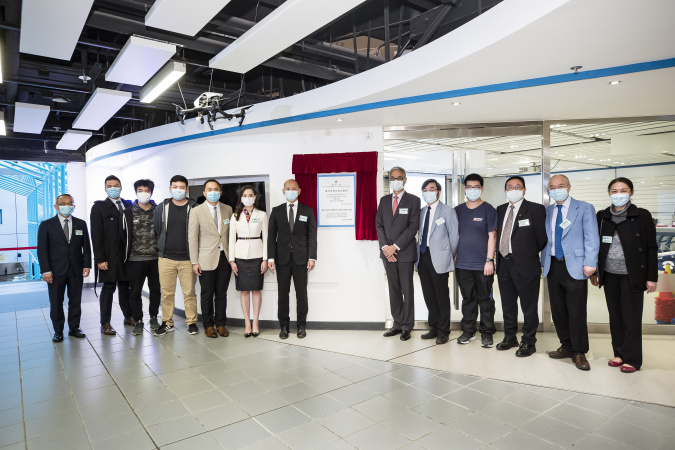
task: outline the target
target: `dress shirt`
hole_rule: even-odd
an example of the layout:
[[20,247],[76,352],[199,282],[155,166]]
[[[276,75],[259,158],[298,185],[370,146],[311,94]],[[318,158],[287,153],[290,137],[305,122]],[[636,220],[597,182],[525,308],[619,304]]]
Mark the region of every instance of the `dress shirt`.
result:
[[[503,230],[507,222],[509,216],[509,212],[512,206],[514,206],[513,213],[513,222],[511,230],[511,234],[509,236],[509,253],[513,253],[512,252],[511,238],[514,226],[517,222],[517,216],[520,208],[524,200],[522,199],[515,203],[508,202],[504,219],[502,229]],[[497,247],[499,250],[499,243],[497,243]]]
[[[430,210],[429,213],[429,218],[430,222],[434,222],[433,221],[434,215],[439,202],[439,200],[437,200],[437,201],[430,205],[431,206],[427,205]],[[429,230],[427,234],[427,249],[429,246],[430,237],[431,231],[431,223],[429,225]],[[424,230],[424,219],[423,217],[421,225],[421,229]]]
[[[555,257],[555,247],[556,223],[558,212],[558,205],[557,201],[554,205],[552,218],[551,223],[552,237],[552,241],[550,242],[551,248],[551,255]],[[568,196],[564,202],[563,202],[561,211],[562,213],[562,222],[565,222],[571,202],[571,196]]]
[[[221,216],[220,207],[220,202],[219,202],[214,206],[207,202],[210,216],[213,217],[213,212],[215,208],[217,219],[217,225],[219,235],[221,233],[222,221],[223,220]],[[224,251],[224,248],[221,242],[220,249],[222,251]]]

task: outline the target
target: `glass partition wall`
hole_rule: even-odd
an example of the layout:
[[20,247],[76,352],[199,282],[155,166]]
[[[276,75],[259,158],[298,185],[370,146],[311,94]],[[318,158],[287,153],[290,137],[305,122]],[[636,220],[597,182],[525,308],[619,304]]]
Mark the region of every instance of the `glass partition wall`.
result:
[[[422,181],[429,178],[444,182],[446,203],[454,206],[464,201],[463,176],[475,172],[485,178],[483,199],[495,206],[505,203],[504,184],[509,175],[521,175],[526,181],[526,199],[546,205],[550,204],[547,187],[550,176],[563,172],[571,181],[573,198],[591,203],[597,211],[608,207],[610,203],[607,191],[609,181],[620,176],[631,178],[635,187],[633,203],[650,211],[656,222],[659,253],[659,273],[675,265],[675,117],[643,118],[487,124],[392,127],[384,130],[384,155],[385,191],[389,192],[386,176],[392,166],[402,166],[408,171],[409,184],[406,189],[419,196]],[[651,334],[675,334],[672,308],[665,294],[646,294],[643,318],[644,332]],[[608,315],[603,291],[589,285],[588,318],[590,332],[609,333]],[[540,330],[553,331],[546,283],[542,280],[540,295]],[[451,276],[451,292],[453,329],[459,329],[461,296]],[[416,274],[416,321],[425,322],[427,313]],[[501,328],[502,316],[498,285],[495,277],[496,323]],[[419,322],[420,329],[427,326]],[[384,300],[388,304],[388,293]]]

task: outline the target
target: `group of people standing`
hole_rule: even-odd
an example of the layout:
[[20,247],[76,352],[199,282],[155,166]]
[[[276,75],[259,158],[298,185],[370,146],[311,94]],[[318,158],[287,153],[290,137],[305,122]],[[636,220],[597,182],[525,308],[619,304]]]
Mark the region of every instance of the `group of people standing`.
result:
[[[629,374],[640,369],[642,362],[642,314],[645,292],[655,292],[657,277],[657,248],[655,224],[649,212],[631,203],[633,182],[620,176],[609,183],[608,190],[611,206],[597,213],[591,204],[572,198],[570,180],[562,173],[549,178],[549,196],[555,202],[547,207],[525,200],[526,187],[524,177],[512,176],[506,180],[504,191],[507,202],[495,208],[481,199],[484,179],[476,173],[464,176],[466,202],[452,208],[441,201],[442,185],[431,178],[422,184],[423,208],[418,197],[405,191],[406,171],[395,166],[389,172],[389,184],[393,194],[382,197],[377,211],[376,224],[381,256],[387,275],[393,326],[384,333],[385,338],[398,335],[402,341],[408,340],[414,324],[414,299],[413,272],[417,266],[431,330],[420,337],[443,345],[449,341],[450,325],[449,272],[454,272],[462,297],[462,333],[457,339],[457,344],[469,344],[480,331],[482,348],[493,348],[495,304],[491,289],[496,271],[504,320],[504,339],[495,346],[502,351],[517,348],[515,356],[527,357],[536,352],[536,334],[539,323],[538,304],[542,268],[548,286],[552,317],[561,346],[547,355],[555,359],[571,358],[578,370],[591,370],[585,354],[589,351],[587,320],[588,279],[595,287],[604,287],[614,356],[609,365]],[[518,299],[524,317],[521,340],[517,339],[518,323]],[[480,324],[476,326],[480,310]]]
[[[175,291],[179,282],[183,296],[188,334],[198,334],[198,313],[195,287],[197,276],[200,282],[202,319],[205,335],[210,338],[227,337],[227,292],[233,272],[244,316],[246,337],[258,336],[264,274],[267,270],[276,271],[278,286],[278,317],[282,339],[288,338],[290,323],[289,297],[292,278],[297,298],[297,337],[305,338],[308,307],[307,291],[308,273],[314,268],[317,256],[316,221],[312,209],[296,201],[301,189],[293,178],[286,181],[282,191],[287,202],[274,208],[269,217],[258,203],[259,195],[251,184],[243,186],[235,210],[220,201],[222,190],[219,181],[211,179],[204,183],[204,201],[201,205],[187,196],[188,179],[178,174],[170,179],[170,197],[157,204],[151,199],[155,186],[153,181],[144,178],[133,183],[136,199],[133,203],[121,197],[121,180],[112,174],[105,179],[106,199],[95,202],[90,211],[91,245],[86,222],[73,216],[74,200],[70,194],[62,194],[56,200],[57,215],[40,223],[38,234],[38,254],[42,275],[48,286],[55,342],[62,342],[65,319],[63,305],[66,287],[68,291],[68,335],[77,338],[86,337],[80,328],[82,285],[92,266],[91,253],[93,249],[95,268],[95,284],[100,280],[103,285],[99,298],[102,334],[113,336],[117,334],[111,323],[113,295],[116,289],[125,324],[133,327],[132,335],[140,335],[144,331],[142,291],[147,280],[149,293],[149,327],[156,337],[174,331]],[[160,306],[162,323],[158,320]]]

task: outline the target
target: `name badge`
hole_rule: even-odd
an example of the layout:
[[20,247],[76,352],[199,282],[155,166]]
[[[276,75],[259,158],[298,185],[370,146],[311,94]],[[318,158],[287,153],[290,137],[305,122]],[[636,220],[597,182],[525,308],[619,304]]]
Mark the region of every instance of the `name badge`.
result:
[[224,225],[228,225],[230,223],[230,219],[224,219],[223,222]]
[[140,223],[140,219],[138,218],[134,218],[133,221],[134,224],[136,224]]
[[260,221],[260,219],[258,218],[254,218],[250,221],[253,223],[259,223]]
[[445,223],[445,219],[443,218],[441,218],[435,221],[435,222],[437,226],[439,226]]
[[562,229],[566,229],[572,223],[567,219],[561,223],[560,226]]
[[611,236],[602,236],[602,243],[606,243],[611,244],[613,240],[613,237]]
[[407,215],[408,213],[408,208],[399,208],[399,213],[403,215]]
[[300,215],[298,219],[301,222],[307,222],[308,218],[307,216]]
[[530,224],[529,219],[523,219],[525,220],[520,220],[518,221],[519,227],[529,226]]
[[75,235],[80,236],[84,235],[83,234],[83,231],[81,230],[75,230]]
[[479,222],[483,221],[483,218],[481,217],[476,217],[472,219],[474,220],[473,221]]

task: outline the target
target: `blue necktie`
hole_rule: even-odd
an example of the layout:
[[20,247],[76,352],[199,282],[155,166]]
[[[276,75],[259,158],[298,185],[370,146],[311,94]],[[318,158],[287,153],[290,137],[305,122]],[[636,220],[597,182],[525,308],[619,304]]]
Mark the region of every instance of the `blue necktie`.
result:
[[563,230],[561,226],[562,222],[562,209],[563,205],[556,205],[558,209],[555,226],[555,256],[559,261],[564,257],[564,253],[562,245],[562,238]]
[[427,207],[427,209],[424,222],[424,227],[422,237],[422,241],[421,245],[420,250],[422,254],[426,253],[428,248],[427,245],[428,233],[429,229],[430,207]]

